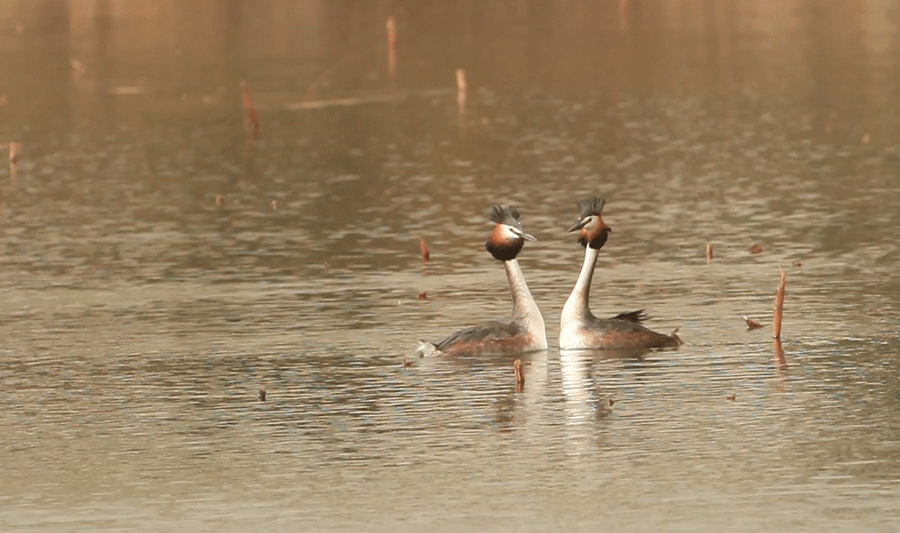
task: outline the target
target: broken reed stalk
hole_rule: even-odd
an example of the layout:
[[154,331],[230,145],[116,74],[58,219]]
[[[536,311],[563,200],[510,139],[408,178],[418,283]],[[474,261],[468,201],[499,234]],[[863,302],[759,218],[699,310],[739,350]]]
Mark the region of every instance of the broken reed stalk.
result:
[[713,250],[712,245],[711,243],[707,243],[706,250],[706,257],[707,263],[710,263],[713,257]]
[[514,361],[513,367],[516,381],[516,392],[522,392],[524,385],[525,380],[524,375],[522,368],[522,362],[519,358]]
[[419,242],[420,246],[420,255],[422,264],[425,265],[427,264],[430,258],[430,252],[428,248],[427,243],[424,237],[421,237]]
[[467,88],[467,84],[465,75],[465,71],[462,69],[456,69],[457,91],[457,100],[460,108],[464,108],[466,100]]
[[259,131],[259,118],[254,106],[251,94],[247,82],[242,80],[241,82],[241,86],[246,113],[244,123],[246,135],[250,139],[255,138],[255,137]]
[[397,39],[396,26],[395,21],[393,17],[389,17],[386,22],[387,40],[387,45],[389,50],[397,50]]
[[396,25],[393,17],[389,17],[386,24],[387,36],[388,58],[388,69],[389,75],[393,78],[395,74],[396,70],[397,33],[396,30]]
[[9,150],[9,160],[10,174],[11,178],[15,179],[17,175],[17,165],[18,157],[19,143],[14,141],[10,141],[8,146]]
[[777,289],[773,312],[773,339],[780,339],[785,288],[786,282],[786,272],[782,267],[780,270],[780,282]]
[[778,338],[773,339],[773,344],[775,359],[775,361],[779,370],[784,370],[786,367],[786,360],[784,350],[783,351],[781,340]]

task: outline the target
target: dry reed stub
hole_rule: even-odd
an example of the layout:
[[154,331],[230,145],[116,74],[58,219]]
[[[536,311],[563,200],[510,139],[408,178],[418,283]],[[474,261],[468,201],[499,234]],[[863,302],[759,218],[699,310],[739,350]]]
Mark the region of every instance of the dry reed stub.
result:
[[388,58],[388,72],[392,80],[396,72],[397,64],[397,36],[396,25],[393,17],[389,17],[386,24],[387,36]]
[[259,120],[248,85],[243,79],[240,83],[246,115],[245,113],[244,122],[245,132],[248,138],[255,138],[259,131]]
[[18,162],[18,158],[20,147],[20,143],[14,141],[10,141],[8,146],[9,150],[9,164],[15,164]]
[[420,254],[421,260],[423,265],[427,264],[430,259],[430,252],[426,241],[424,237],[421,237],[419,242],[420,248]]
[[773,312],[773,339],[780,339],[782,322],[784,300],[786,281],[786,271],[782,268],[780,268],[780,282],[777,289]]
[[776,338],[773,341],[774,358],[778,369],[783,370],[786,368],[786,359],[782,344],[780,339]]
[[464,69],[457,69],[456,72],[457,90],[458,88],[457,97],[458,104],[462,107],[465,105],[467,92],[467,85],[465,73]]
[[389,51],[396,51],[397,47],[397,38],[396,25],[395,21],[393,17],[389,17],[386,22],[387,40],[387,44]]
[[265,384],[261,384],[258,391],[258,399],[263,402],[266,402],[267,393],[266,390],[266,386]]
[[516,382],[516,389],[518,393],[523,389],[525,380],[524,375],[522,368],[523,367],[521,359],[516,359],[513,364],[513,368]]
[[707,243],[706,248],[706,257],[707,263],[710,263],[713,257],[713,250],[712,245],[711,243]]

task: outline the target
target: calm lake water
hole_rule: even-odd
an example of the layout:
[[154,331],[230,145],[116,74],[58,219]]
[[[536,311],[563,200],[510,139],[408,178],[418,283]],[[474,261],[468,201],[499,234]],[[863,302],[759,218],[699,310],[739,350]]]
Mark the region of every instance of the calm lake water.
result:
[[[0,181],[0,531],[840,531],[900,531],[900,274],[900,112],[900,7],[879,2],[781,2],[603,2],[141,2],[9,0],[0,17],[0,142],[18,142],[18,161]],[[538,238],[521,252],[520,263],[547,322],[550,351],[524,354],[526,386],[516,392],[511,357],[413,358],[418,339],[437,340],[463,326],[508,315],[511,303],[503,268],[483,251],[489,207],[496,202],[520,207],[524,228]],[[591,306],[601,316],[644,307],[658,332],[679,328],[683,347],[629,358],[556,350],[559,312],[580,268],[583,250],[565,231],[576,218],[576,200],[596,194],[608,199],[604,217],[614,230],[599,259]],[[781,362],[771,337],[771,312],[780,266],[788,272]],[[249,84],[261,127],[251,147],[245,140],[240,80]],[[397,33],[396,57],[389,59],[385,23],[393,16]],[[455,70],[465,69],[468,90],[460,105]],[[419,259],[419,238],[428,241],[432,260],[424,267]],[[764,324],[748,332],[742,314]]]

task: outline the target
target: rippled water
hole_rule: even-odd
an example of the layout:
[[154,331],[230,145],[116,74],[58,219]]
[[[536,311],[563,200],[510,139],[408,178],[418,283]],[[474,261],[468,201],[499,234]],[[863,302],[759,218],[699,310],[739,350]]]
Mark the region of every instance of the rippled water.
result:
[[[155,33],[178,8],[150,12],[143,24],[113,10],[110,27],[83,21],[81,2],[51,3],[72,19],[65,50],[86,65],[10,75],[0,113],[0,135],[23,146],[14,174],[0,177],[0,428],[0,528],[4,531],[486,530],[887,531],[900,524],[900,357],[896,228],[900,226],[897,11],[867,4],[822,10],[799,3],[766,12],[740,3],[729,9],[633,2],[629,12],[565,2],[499,11],[489,3],[397,10],[401,48],[394,82],[384,73],[383,6],[335,8],[314,2],[268,4],[234,31],[233,4],[199,3],[216,15],[213,29],[180,29],[172,44]],[[598,315],[646,308],[659,332],[679,328],[684,347],[634,358],[555,350],[508,357],[413,359],[417,339],[439,339],[463,325],[508,315],[510,306],[504,270],[483,251],[489,205],[513,202],[536,241],[519,258],[555,345],[559,311],[581,264],[582,250],[565,231],[576,216],[576,200],[593,193],[607,197],[604,217],[614,231],[598,262],[591,303]],[[3,69],[14,73],[17,59],[53,57],[60,34],[26,7],[6,13]],[[261,132],[248,157],[241,125],[239,78],[249,79],[260,114]],[[216,39],[191,39],[191,30],[240,41],[246,28],[267,28],[266,35],[223,68]],[[788,271],[781,361],[771,338],[770,317],[780,266]],[[470,74],[465,113],[460,115],[452,73],[462,65]],[[516,393],[511,363],[518,356],[525,362],[525,389]],[[285,46],[299,21],[309,25],[296,53]],[[144,39],[156,45],[144,60],[126,53]],[[419,260],[419,237],[428,241],[432,260],[424,267]],[[742,314],[765,324],[748,332]]]

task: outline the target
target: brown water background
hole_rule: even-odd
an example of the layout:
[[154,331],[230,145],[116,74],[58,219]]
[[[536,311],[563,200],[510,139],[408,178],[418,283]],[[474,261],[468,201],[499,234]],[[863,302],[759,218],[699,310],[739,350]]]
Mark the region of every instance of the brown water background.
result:
[[[0,8],[0,141],[19,143],[18,160],[0,183],[0,531],[462,531],[892,531],[900,525],[900,335],[898,331],[900,189],[900,6],[895,2],[638,2],[70,1],[2,1]],[[559,311],[581,264],[581,249],[565,231],[576,217],[575,201],[595,193],[608,199],[604,219],[615,229],[599,260],[591,306],[601,316],[645,307],[660,332],[679,327],[685,346],[635,359],[551,350],[525,355],[525,390],[516,393],[510,357],[412,360],[418,338],[437,340],[461,326],[509,314],[504,270],[483,251],[488,207],[496,203],[519,205],[525,230],[536,236],[519,258],[555,345]],[[780,266],[788,270],[783,335],[784,365],[778,361],[768,325]],[[248,81],[261,127],[249,153],[239,81]],[[397,29],[396,55],[389,65],[386,23],[392,16]],[[458,102],[455,70],[464,69],[468,86],[464,106]],[[424,268],[419,259],[419,237],[428,241],[432,259]],[[766,326],[747,332],[745,313]],[[263,382],[269,401],[256,400]]]

